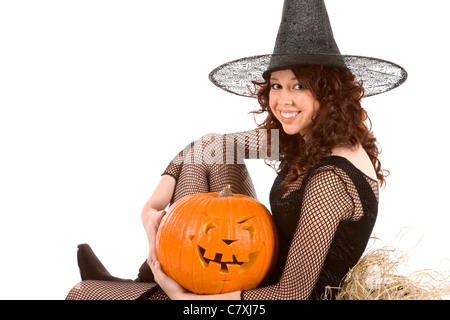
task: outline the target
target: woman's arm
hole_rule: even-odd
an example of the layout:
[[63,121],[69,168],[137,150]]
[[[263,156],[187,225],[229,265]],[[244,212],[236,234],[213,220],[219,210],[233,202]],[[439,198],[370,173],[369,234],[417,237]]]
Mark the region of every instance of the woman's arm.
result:
[[279,282],[273,285],[244,291],[242,295],[243,299],[278,299],[303,300],[308,299],[314,287],[340,221],[347,218],[354,209],[353,199],[349,196],[345,185],[339,176],[330,169],[316,174],[308,181],[303,199],[299,221],[287,255],[286,263]]
[[156,236],[160,221],[164,215],[165,211],[171,200],[175,189],[176,179],[169,175],[163,175],[154,191],[145,205],[141,213],[141,219],[148,238],[149,246],[149,251],[148,260],[149,264],[157,260],[156,255]]

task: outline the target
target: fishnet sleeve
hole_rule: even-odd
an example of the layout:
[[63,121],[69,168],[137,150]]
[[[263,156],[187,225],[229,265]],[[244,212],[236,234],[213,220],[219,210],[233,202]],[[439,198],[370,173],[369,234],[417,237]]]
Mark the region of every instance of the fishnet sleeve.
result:
[[350,217],[354,209],[353,200],[347,191],[345,183],[332,169],[315,174],[309,181],[306,187],[299,220],[288,254],[285,266],[280,279],[276,284],[242,292],[242,299],[286,299],[299,300],[308,299],[315,285],[339,222]]

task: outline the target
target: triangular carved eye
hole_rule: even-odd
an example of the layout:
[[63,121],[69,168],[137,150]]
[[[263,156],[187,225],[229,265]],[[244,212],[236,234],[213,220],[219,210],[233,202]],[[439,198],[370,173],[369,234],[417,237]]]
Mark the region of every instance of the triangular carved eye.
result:
[[245,225],[241,228],[244,230],[245,230],[249,231],[250,235],[250,236],[252,239],[254,235],[255,237],[256,232],[256,228],[252,225]]
[[216,228],[217,226],[217,225],[213,223],[209,222],[210,223],[205,223],[205,225],[203,227],[203,231],[205,234],[209,234],[207,233],[211,230],[209,229]]
[[235,242],[239,240],[230,240],[222,239],[222,241],[226,243],[228,245],[230,245]]

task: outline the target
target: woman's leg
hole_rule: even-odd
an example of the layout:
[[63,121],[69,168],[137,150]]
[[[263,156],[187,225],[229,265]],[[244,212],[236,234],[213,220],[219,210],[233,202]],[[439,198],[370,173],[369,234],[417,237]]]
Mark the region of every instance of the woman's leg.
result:
[[[226,139],[220,140],[222,136],[216,136],[211,140],[209,134],[206,146],[202,137],[201,144],[188,150],[183,150],[169,165],[164,173],[172,175],[177,181],[172,199],[172,203],[186,195],[195,193],[220,192],[225,186],[230,185],[233,193],[247,195],[256,199],[256,193],[248,171],[243,161],[235,156],[231,158],[224,153],[221,158],[228,161],[214,161],[210,158],[205,157],[205,153],[208,157],[212,154],[211,150],[215,148]],[[93,252],[88,250],[88,254],[78,255],[81,276],[83,280],[104,280],[102,281],[82,281],[74,287],[68,295],[67,299],[79,298],[84,299],[126,299],[124,298],[136,299],[154,286],[152,273],[146,262],[140,268],[138,278],[133,281],[114,277],[109,273]],[[152,297],[164,298],[164,295],[155,293]],[[183,158],[186,159],[188,153],[191,161],[179,161]],[[139,286],[138,282],[150,282]]]
[[249,143],[253,139],[248,139],[248,134],[243,133],[240,135],[235,133],[231,136],[215,134],[206,135],[197,141],[192,143],[175,157],[163,173],[172,175],[177,181],[176,186],[172,200],[172,203],[186,195],[196,193],[219,192],[226,186],[230,185],[233,193],[243,194],[251,197],[256,198],[256,194],[254,186],[246,166],[243,159],[250,154],[249,148],[256,148],[257,143]]
[[[66,300],[137,300],[141,297],[152,300],[169,300],[168,296],[159,288],[156,283],[119,282],[111,281],[106,281],[86,280],[80,282],[71,289],[66,298]],[[150,295],[146,293],[152,293]]]

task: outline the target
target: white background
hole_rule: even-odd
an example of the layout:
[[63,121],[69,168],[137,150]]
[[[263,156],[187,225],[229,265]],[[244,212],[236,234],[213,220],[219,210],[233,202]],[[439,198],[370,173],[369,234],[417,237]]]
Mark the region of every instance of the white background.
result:
[[[129,1],[107,0],[1,1],[0,6],[0,299],[63,299],[80,278],[76,260],[76,248],[79,243],[89,243],[113,275],[134,279],[147,254],[146,237],[140,221],[140,211],[169,161],[188,143],[210,132],[228,133],[248,130],[254,127],[253,117],[247,113],[256,107],[256,100],[232,95],[212,85],[208,79],[209,72],[218,65],[233,59],[272,52],[281,14],[282,0],[253,0]],[[387,93],[365,99],[363,103],[372,120],[374,131],[383,149],[381,159],[383,166],[391,172],[381,196],[378,221],[373,233],[387,244],[392,244],[401,250],[410,250],[409,269],[414,270],[426,268],[447,268],[449,255],[448,156],[449,77],[448,52],[448,0],[386,0],[370,1],[350,0],[328,1],[327,5],[336,40],[342,53],[372,56],[396,62],[407,69],[409,77],[404,85]],[[275,173],[261,161],[249,161],[249,169],[254,179],[260,201],[268,206],[268,195]]]

